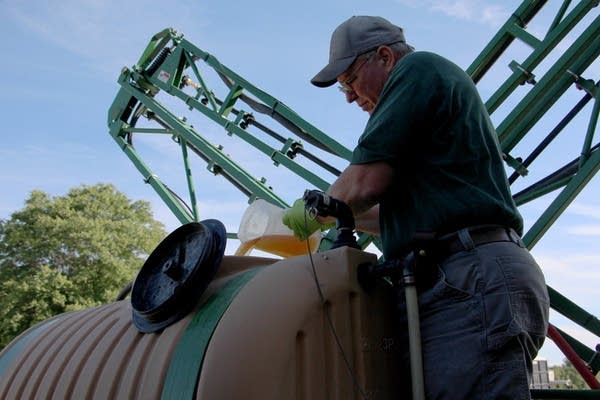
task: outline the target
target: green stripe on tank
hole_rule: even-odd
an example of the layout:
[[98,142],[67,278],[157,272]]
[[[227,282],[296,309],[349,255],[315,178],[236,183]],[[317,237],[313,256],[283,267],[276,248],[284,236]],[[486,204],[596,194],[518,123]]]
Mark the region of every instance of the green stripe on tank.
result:
[[196,314],[189,324],[178,343],[169,366],[162,391],[161,400],[177,400],[194,399],[196,387],[205,353],[212,335],[219,321],[237,294],[254,276],[261,268],[254,268],[229,281],[216,293],[212,295]]

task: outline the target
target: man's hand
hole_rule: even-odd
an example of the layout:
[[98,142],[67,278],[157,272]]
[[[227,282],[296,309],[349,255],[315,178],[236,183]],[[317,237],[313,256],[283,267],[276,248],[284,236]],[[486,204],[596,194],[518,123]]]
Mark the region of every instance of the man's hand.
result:
[[305,240],[315,232],[318,230],[325,230],[335,225],[333,224],[322,224],[317,219],[313,219],[309,216],[305,214],[305,203],[303,199],[297,199],[294,203],[292,207],[286,210],[282,218],[283,224],[289,227],[297,238],[301,240]]

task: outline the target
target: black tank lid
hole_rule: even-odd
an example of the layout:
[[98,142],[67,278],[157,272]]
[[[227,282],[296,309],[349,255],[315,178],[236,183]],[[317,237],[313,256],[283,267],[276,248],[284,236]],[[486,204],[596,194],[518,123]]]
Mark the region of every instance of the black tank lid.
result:
[[191,311],[215,275],[222,261],[226,244],[226,229],[220,221],[211,219],[198,222],[193,222],[181,226],[166,237],[149,256],[139,272],[134,282],[131,295],[132,319],[138,330],[143,333],[149,333],[161,330],[182,318]]

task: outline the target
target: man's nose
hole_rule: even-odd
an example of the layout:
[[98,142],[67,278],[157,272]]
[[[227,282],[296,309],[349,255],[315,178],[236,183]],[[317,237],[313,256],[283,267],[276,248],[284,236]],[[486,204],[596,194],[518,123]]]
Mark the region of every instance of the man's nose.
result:
[[353,90],[352,90],[345,93],[346,101],[349,103],[351,103],[355,101],[358,97],[355,91]]

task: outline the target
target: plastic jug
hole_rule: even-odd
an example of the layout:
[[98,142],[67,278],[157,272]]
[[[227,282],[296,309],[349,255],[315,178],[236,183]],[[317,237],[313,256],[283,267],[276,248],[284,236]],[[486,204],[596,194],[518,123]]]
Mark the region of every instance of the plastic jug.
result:
[[321,232],[317,231],[306,240],[302,241],[296,238],[291,230],[281,222],[285,210],[262,199],[258,199],[249,205],[242,217],[238,231],[238,237],[241,243],[240,247],[236,250],[235,255],[247,255],[252,249],[256,249],[280,256],[285,258],[309,253],[309,246],[311,252],[317,252],[321,236]]

